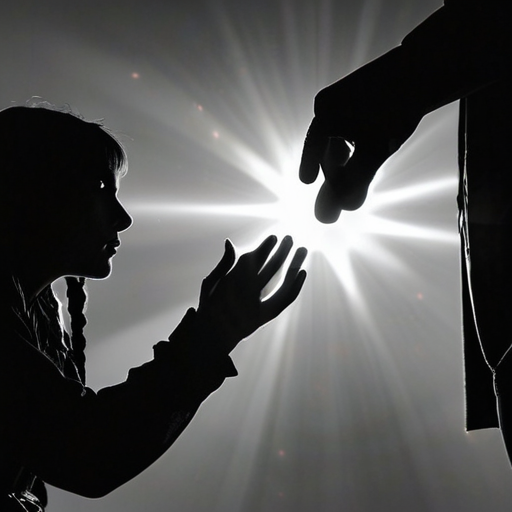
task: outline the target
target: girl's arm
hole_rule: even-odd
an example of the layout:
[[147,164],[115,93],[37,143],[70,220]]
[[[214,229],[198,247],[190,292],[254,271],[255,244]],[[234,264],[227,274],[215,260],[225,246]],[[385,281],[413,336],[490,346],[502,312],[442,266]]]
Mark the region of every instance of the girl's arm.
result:
[[285,239],[273,256],[269,256],[276,243],[275,237],[270,237],[254,251],[244,255],[234,264],[235,255],[232,245],[228,243],[225,255],[218,266],[204,282],[198,312],[191,308],[169,339],[154,346],[154,360],[130,371],[126,382],[96,392],[64,376],[46,356],[24,339],[22,329],[15,326],[4,339],[3,356],[0,362],[0,406],[5,412],[0,425],[0,431],[5,457],[16,462],[52,485],[88,497],[103,496],[137,475],[164,453],[189,423],[203,400],[220,386],[226,377],[237,374],[228,354],[237,343],[276,316],[296,298],[304,282],[305,272],[300,268],[306,252],[300,249],[289,267],[283,283],[274,295],[266,301],[261,300],[262,289],[280,268],[291,248],[291,239]]

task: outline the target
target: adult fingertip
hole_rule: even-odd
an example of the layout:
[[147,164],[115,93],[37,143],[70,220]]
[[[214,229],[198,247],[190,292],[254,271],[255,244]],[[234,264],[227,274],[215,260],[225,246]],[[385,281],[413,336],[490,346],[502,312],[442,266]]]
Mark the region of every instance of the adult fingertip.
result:
[[316,151],[314,155],[308,153],[310,151],[305,148],[299,168],[299,180],[305,184],[311,184],[315,182],[318,176],[320,168],[318,160],[318,156]]
[[332,187],[330,183],[326,181],[319,190],[315,204],[314,211],[316,219],[325,224],[332,224],[338,220],[344,205],[340,203],[340,198],[336,190]]

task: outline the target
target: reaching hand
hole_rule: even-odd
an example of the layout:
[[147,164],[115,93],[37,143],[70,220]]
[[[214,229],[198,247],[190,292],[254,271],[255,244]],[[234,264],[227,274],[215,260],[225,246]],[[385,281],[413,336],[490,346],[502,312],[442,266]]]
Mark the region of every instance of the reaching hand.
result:
[[300,268],[307,254],[306,248],[299,248],[292,259],[282,284],[268,299],[262,300],[262,291],[283,265],[293,245],[291,237],[285,237],[273,255],[269,257],[277,242],[276,236],[269,236],[256,249],[241,256],[235,264],[235,251],[231,242],[227,239],[224,255],[216,267],[202,283],[198,312],[199,319],[218,334],[228,353],[241,341],[260,327],[276,317],[297,298],[306,277],[306,271]]
[[315,206],[315,214],[318,220],[325,223],[336,222],[342,209],[349,210],[358,209],[366,199],[368,188],[376,172],[389,157],[398,150],[416,128],[422,116],[411,107],[402,83],[386,78],[399,55],[395,50],[383,56],[321,91],[315,99],[315,116],[310,126],[306,137],[299,174],[301,181],[308,184],[316,180],[321,166],[326,180],[320,189]]
[[315,215],[318,220],[325,223],[331,223],[337,220],[342,210],[352,211],[358,209],[364,202],[367,196],[368,188],[375,174],[388,157],[394,152],[386,142],[369,137],[353,140],[348,140],[343,137],[335,136],[335,132],[328,134],[318,118],[314,118],[310,126],[305,142],[299,174],[301,181],[308,184],[314,182],[318,175],[320,165],[324,174],[325,180],[319,191],[315,205]]

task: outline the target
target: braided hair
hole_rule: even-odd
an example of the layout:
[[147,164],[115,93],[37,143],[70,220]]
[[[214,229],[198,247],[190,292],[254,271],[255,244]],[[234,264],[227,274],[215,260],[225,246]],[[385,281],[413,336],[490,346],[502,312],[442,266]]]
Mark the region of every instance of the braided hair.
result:
[[75,365],[81,382],[85,384],[85,353],[86,339],[84,333],[84,328],[87,322],[85,311],[87,303],[87,294],[85,288],[85,278],[66,277],[67,288],[68,310],[70,318],[71,337],[69,341],[73,364]]
[[23,312],[18,312],[19,316],[23,317],[32,334],[30,341],[42,352],[53,361],[56,366],[68,377],[85,384],[85,350],[86,340],[84,334],[84,329],[86,322],[85,312],[87,297],[85,290],[85,278],[66,277],[67,289],[67,308],[70,320],[70,332],[65,328],[61,312],[61,304],[51,286],[47,286],[38,296],[30,306],[25,306]]

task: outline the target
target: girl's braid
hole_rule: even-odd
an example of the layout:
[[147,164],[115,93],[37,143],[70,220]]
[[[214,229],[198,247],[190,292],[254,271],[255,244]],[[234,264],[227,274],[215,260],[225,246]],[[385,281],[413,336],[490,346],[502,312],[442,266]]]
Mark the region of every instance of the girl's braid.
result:
[[87,301],[87,296],[85,288],[85,278],[66,277],[68,306],[67,307],[70,319],[71,341],[71,345],[72,357],[77,368],[80,379],[85,384],[85,353],[86,339],[84,333],[84,328],[87,322],[85,312]]

